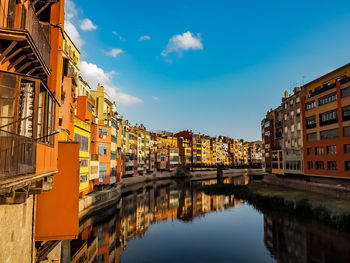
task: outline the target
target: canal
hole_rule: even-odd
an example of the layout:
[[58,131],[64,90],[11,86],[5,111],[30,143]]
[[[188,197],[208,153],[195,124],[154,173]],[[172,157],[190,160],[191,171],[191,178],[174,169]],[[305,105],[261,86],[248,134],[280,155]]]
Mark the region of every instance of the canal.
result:
[[[99,212],[81,222],[79,239],[71,241],[71,250],[72,256],[81,257],[84,245],[86,262],[119,262],[126,263],[147,262],[151,263],[178,262],[208,263],[213,262],[298,262],[319,263],[332,262],[350,262],[350,234],[341,233],[330,227],[321,223],[288,214],[272,211],[257,211],[253,206],[231,196],[207,195],[203,193],[203,186],[216,183],[216,180],[188,182],[169,180],[164,180],[135,188],[124,193],[119,204]],[[224,183],[241,184],[249,184],[249,178],[242,176],[233,178],[226,178]]]

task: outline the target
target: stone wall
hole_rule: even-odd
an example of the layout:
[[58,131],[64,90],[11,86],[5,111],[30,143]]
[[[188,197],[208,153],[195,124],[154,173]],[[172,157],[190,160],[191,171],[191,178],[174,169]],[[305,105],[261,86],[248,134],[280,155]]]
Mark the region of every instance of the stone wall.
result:
[[33,200],[33,196],[30,196],[25,203],[16,205],[0,205],[0,263],[20,263],[31,262],[33,244],[32,240]]

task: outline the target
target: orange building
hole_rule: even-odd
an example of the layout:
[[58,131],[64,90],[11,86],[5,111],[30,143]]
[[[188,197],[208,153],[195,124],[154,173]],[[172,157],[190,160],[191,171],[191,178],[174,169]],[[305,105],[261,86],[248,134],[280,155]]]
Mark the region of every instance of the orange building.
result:
[[[22,229],[30,233],[31,240],[22,244],[16,243],[17,249],[12,251],[5,246],[0,247],[0,255],[15,253],[27,246],[31,246],[31,258],[16,258],[17,262],[32,262],[36,261],[33,249],[34,241],[39,241],[71,239],[76,236],[78,228],[78,207],[77,192],[73,191],[72,187],[76,186],[78,177],[70,176],[77,172],[74,165],[79,165],[78,160],[72,157],[67,161],[72,161],[70,173],[61,173],[69,164],[58,163],[58,148],[64,149],[70,153],[62,157],[67,157],[76,152],[77,145],[73,143],[58,146],[59,108],[60,104],[68,108],[72,100],[63,101],[61,88],[69,82],[69,76],[63,74],[63,60],[62,56],[63,44],[62,26],[64,25],[64,1],[43,1],[19,0],[15,1],[1,0],[0,5],[0,178],[0,202],[14,205],[2,207],[4,211],[24,204],[32,213],[22,214],[30,219],[30,224],[19,228],[20,224],[16,220],[12,223],[1,227],[11,230],[13,236],[22,235]],[[68,122],[62,124],[67,131],[71,130],[72,126]],[[11,245],[11,238],[4,237]],[[48,209],[53,207],[55,211]]]
[[[58,125],[58,99],[60,95],[61,81],[60,77],[62,65],[58,65],[55,59],[58,57],[59,41],[62,37],[58,35],[59,29],[50,27],[49,22],[54,24],[64,16],[60,3],[51,3],[42,11],[46,21],[39,21],[36,11],[41,4],[33,6],[31,1],[2,1],[0,13],[0,121],[1,144],[0,173],[8,176],[7,185],[15,186],[8,189],[0,184],[0,193],[10,194],[11,198],[6,198],[7,203],[24,202],[28,196],[19,188],[36,184],[35,188],[42,184],[41,189],[52,189],[53,176],[57,171],[57,141],[53,138]],[[17,188],[21,192],[16,194]],[[21,185],[15,185],[20,181]],[[25,12],[26,16],[21,15]]]
[[325,75],[308,83],[302,87],[303,96],[302,97],[302,115],[304,119],[303,124],[304,158],[304,172],[306,175],[339,178],[350,178],[350,80],[350,63],[343,66]]

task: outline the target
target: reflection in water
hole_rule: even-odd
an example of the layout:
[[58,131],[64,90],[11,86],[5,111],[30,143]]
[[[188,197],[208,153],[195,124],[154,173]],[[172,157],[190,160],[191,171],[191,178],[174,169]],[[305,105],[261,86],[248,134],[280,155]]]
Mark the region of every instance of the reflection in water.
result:
[[[128,241],[136,237],[142,238],[147,231],[150,225],[168,219],[178,219],[184,221],[191,221],[195,217],[199,217],[211,211],[215,211],[224,210],[225,208],[232,207],[242,202],[235,200],[233,196],[211,196],[205,195],[201,189],[203,185],[216,183],[216,180],[192,183],[188,186],[175,184],[175,181],[166,185],[160,187],[144,188],[122,197],[121,220],[121,244],[123,249],[126,248]],[[234,178],[226,179],[226,183],[233,183]],[[242,178],[236,178],[237,183],[242,183]]]
[[325,263],[350,262],[350,235],[342,233],[339,233],[333,229],[320,223],[309,220],[305,220],[281,213],[271,212],[264,211],[264,242],[273,257],[279,262],[321,263]]
[[[210,216],[210,220],[206,217],[195,221],[191,224],[185,224],[196,244],[186,241],[182,241],[183,237],[175,231],[181,231],[183,223],[190,222],[195,218],[200,218],[212,211],[222,211],[242,203],[240,200],[235,200],[233,196],[206,196],[201,189],[203,185],[216,183],[216,180],[184,183],[169,180],[150,183],[124,194],[118,208],[112,207],[96,214],[87,220],[81,222],[79,238],[71,242],[71,254],[72,262],[120,262],[122,252],[126,251],[130,255],[141,255],[145,252],[145,248],[137,245],[143,241],[148,242],[149,247],[159,246],[159,239],[164,243],[173,242],[173,247],[163,247],[163,261],[155,259],[147,261],[144,256],[141,260],[123,256],[123,263],[134,262],[165,262],[169,253],[186,253],[186,251],[174,252],[174,247],[178,248],[182,245],[192,253],[197,254],[181,258],[179,262],[231,262],[233,258],[241,262],[350,262],[350,238],[320,224],[316,224],[280,213],[264,212],[264,217],[250,205],[239,206],[239,210],[228,210]],[[214,230],[211,234],[216,243],[210,246],[210,239],[205,236],[207,227],[202,224],[209,221],[214,223]],[[226,178],[224,183],[243,184],[249,183],[249,178],[244,176],[233,178]],[[150,226],[166,220],[165,224],[160,224],[162,231],[158,236],[154,236],[154,231],[150,231]],[[196,249],[203,250],[203,258],[199,260]],[[127,250],[128,242],[133,241],[133,246],[131,251]],[[171,222],[182,222],[181,228]],[[185,244],[175,243],[180,235],[180,242]],[[170,262],[176,262],[174,257]],[[146,232],[150,233],[145,239]]]

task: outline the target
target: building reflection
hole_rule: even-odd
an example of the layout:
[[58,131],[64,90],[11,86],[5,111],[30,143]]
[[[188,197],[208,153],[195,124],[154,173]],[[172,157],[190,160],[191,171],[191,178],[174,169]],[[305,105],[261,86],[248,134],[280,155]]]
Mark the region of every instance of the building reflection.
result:
[[204,184],[209,184],[216,183],[216,180],[203,182],[192,183],[186,187],[177,185],[173,183],[159,187],[146,188],[142,188],[135,192],[126,196],[122,197],[122,207],[120,211],[121,215],[121,243],[122,249],[125,249],[129,241],[136,237],[142,237],[147,231],[150,225],[165,220],[172,220],[177,219],[185,222],[191,221],[196,217],[200,217],[212,211],[217,211],[240,204],[242,201],[235,200],[233,196],[211,196],[204,194],[201,188]]
[[349,241],[350,235],[338,232],[327,226],[317,222],[300,219],[287,214],[268,212],[264,211],[264,242],[266,247],[274,258],[279,262],[318,263],[350,262],[350,245]]
[[[120,262],[120,258],[122,251],[126,248],[129,241],[137,237],[142,238],[147,231],[150,225],[165,220],[180,220],[184,222],[192,221],[195,217],[201,217],[205,214],[210,212],[223,210],[240,204],[241,200],[235,200],[233,196],[210,196],[203,193],[202,186],[209,184],[215,184],[217,180],[194,182],[188,183],[171,181],[166,182],[158,182],[150,186],[144,186],[134,191],[129,192],[123,195],[120,204],[120,208],[110,208],[80,223],[80,231],[79,238],[70,242],[70,246],[71,262],[95,262],[99,263],[112,262]],[[243,178],[226,178],[224,183],[243,184],[247,184],[249,179]]]

